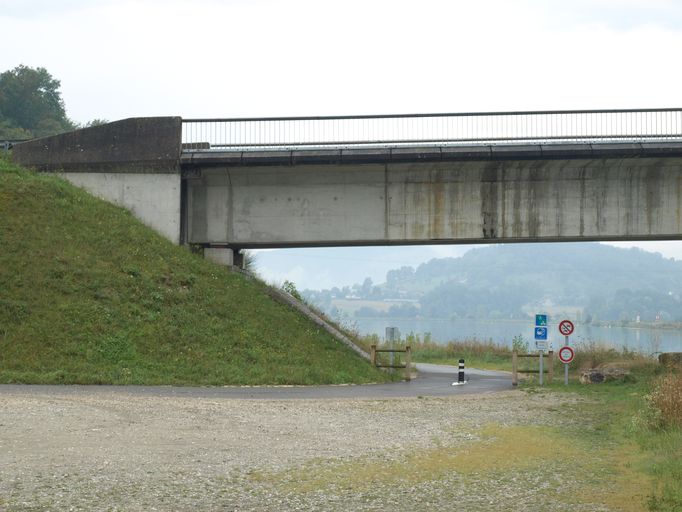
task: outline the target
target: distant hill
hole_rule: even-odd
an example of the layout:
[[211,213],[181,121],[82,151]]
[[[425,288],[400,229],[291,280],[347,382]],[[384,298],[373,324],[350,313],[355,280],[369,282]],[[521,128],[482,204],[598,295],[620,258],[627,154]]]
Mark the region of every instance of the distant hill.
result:
[[[335,289],[318,292],[307,292],[308,297],[328,310],[332,310],[335,297],[351,295],[356,298],[382,300],[398,298],[418,301],[419,308],[404,306],[393,309],[393,314],[407,313],[426,317],[525,318],[531,310],[554,309],[577,311],[583,321],[625,321],[682,321],[682,262],[637,249],[623,249],[596,243],[510,244],[484,247],[471,250],[459,258],[434,259],[415,268],[405,266],[388,272],[384,283],[377,285],[366,281],[344,290]],[[366,308],[361,314],[371,314]]]
[[0,382],[216,385],[231,384],[305,384],[379,381],[386,378],[382,373],[292,309],[271,299],[264,284],[229,271],[175,246],[139,222],[129,212],[97,199],[57,177],[33,174],[9,163],[0,156]]

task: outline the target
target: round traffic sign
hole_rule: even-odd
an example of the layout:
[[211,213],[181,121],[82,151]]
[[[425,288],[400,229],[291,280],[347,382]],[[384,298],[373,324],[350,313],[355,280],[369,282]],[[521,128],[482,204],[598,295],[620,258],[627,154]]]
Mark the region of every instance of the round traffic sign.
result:
[[569,320],[562,320],[559,324],[559,330],[562,335],[567,336],[573,333],[574,329],[574,327],[573,323]]
[[575,354],[573,349],[569,346],[563,346],[559,351],[558,356],[561,362],[567,364],[571,362],[574,358]]

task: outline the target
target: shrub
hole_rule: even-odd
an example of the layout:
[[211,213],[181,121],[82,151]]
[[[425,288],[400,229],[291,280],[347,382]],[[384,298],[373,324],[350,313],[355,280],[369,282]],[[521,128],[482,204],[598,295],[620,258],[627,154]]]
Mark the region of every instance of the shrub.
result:
[[296,287],[294,283],[288,280],[285,280],[280,289],[289,294],[298,300],[303,302],[303,299]]
[[661,426],[668,427],[682,427],[682,374],[678,373],[670,373],[659,378],[656,382],[653,390],[649,397],[654,406],[660,414],[660,418]]
[[529,342],[525,340],[521,334],[519,334],[513,337],[512,344],[512,350],[518,353],[524,354],[528,353],[529,349]]

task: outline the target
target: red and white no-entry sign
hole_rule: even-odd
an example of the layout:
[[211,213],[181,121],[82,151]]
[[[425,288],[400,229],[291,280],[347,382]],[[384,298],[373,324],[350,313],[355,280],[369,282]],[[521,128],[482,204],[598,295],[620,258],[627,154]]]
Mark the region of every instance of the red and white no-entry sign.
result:
[[574,327],[573,323],[569,320],[562,320],[559,324],[559,330],[562,335],[567,336],[568,336],[573,333],[574,329]]
[[573,360],[575,355],[573,349],[569,346],[564,346],[559,350],[558,357],[562,363],[569,364]]

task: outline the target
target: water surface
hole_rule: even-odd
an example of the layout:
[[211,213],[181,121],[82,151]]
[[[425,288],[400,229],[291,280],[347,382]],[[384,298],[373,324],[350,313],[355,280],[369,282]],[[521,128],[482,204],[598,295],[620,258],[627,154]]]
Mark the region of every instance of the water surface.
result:
[[[511,346],[514,337],[520,335],[534,348],[534,328],[533,321],[486,321],[467,319],[422,319],[400,318],[358,318],[353,320],[362,335],[377,334],[383,339],[386,326],[398,327],[403,338],[410,333],[418,334],[422,339],[425,333],[431,333],[433,341],[444,343],[450,340],[465,340],[472,339],[487,340],[491,339],[497,343]],[[605,327],[578,324],[569,340],[571,345],[578,343],[592,343],[627,349],[645,354],[682,351],[682,330],[644,328],[634,328],[617,326]],[[549,332],[549,344],[555,349],[564,345],[564,338],[558,331],[558,322],[562,319],[550,319]]]

